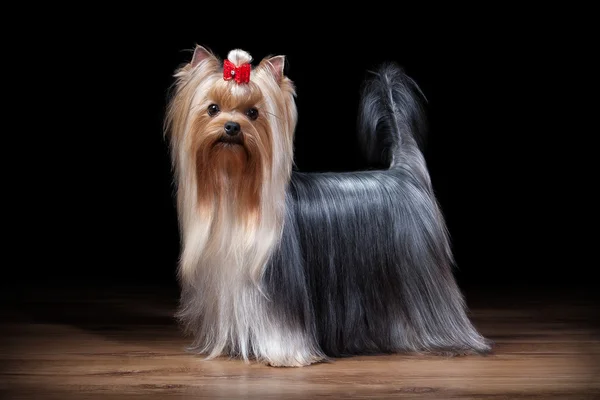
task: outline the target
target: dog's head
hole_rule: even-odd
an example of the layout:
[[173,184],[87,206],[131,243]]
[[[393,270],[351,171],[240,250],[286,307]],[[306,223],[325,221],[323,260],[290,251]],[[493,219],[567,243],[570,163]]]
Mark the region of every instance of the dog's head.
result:
[[[172,144],[173,160],[180,174],[192,175],[197,185],[199,199],[207,192],[219,192],[225,187],[237,187],[237,193],[245,194],[243,201],[258,202],[263,184],[289,180],[293,157],[293,138],[297,117],[294,100],[295,90],[292,82],[284,74],[285,56],[266,57],[255,67],[251,66],[252,58],[248,53],[238,49],[230,51],[227,58],[222,62],[206,48],[197,46],[190,62],[177,70],[174,95],[169,105],[166,128]],[[242,185],[245,189],[240,192]]]

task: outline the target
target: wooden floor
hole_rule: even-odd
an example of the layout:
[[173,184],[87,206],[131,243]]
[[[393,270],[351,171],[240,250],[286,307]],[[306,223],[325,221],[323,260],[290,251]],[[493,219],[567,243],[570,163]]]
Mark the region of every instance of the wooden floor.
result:
[[597,301],[584,292],[574,293],[490,291],[466,293],[475,323],[485,335],[496,342],[493,354],[485,357],[475,356],[452,358],[406,355],[359,357],[301,368],[276,368],[227,360],[205,361],[183,350],[189,341],[182,336],[172,317],[177,297],[176,290],[150,287],[143,287],[96,290],[92,288],[16,291],[4,295],[1,316],[3,325],[0,340],[0,398],[68,399],[99,398],[134,399],[206,398],[224,399],[247,398],[255,399],[370,398],[382,399],[393,398],[445,399],[458,398],[488,399],[600,399],[600,340]]

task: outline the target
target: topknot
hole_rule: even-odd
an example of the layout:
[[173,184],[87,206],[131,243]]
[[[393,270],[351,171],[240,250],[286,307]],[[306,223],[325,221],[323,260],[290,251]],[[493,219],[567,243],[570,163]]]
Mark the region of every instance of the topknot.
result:
[[243,64],[250,63],[251,63],[252,59],[251,55],[247,52],[243,50],[239,49],[235,49],[230,51],[227,57],[229,61],[233,63],[235,66],[239,66]]

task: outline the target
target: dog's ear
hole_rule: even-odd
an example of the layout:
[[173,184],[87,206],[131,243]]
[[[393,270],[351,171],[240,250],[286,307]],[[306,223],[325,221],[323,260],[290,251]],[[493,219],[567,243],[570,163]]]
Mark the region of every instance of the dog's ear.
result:
[[192,68],[196,66],[201,62],[209,58],[216,58],[210,51],[203,47],[199,45],[197,45],[194,51],[194,53],[190,64]]
[[264,60],[265,67],[273,76],[278,83],[280,83],[284,76],[285,60],[285,56],[281,55],[279,56],[275,56]]

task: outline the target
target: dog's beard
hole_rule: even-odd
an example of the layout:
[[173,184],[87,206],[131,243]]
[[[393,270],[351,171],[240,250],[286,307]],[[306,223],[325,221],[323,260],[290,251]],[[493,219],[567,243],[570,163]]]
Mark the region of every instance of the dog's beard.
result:
[[195,160],[196,172],[198,205],[201,209],[206,208],[212,209],[216,206],[221,207],[231,207],[236,219],[240,221],[248,221],[255,218],[260,204],[260,193],[264,170],[263,161],[265,157],[256,146],[252,145],[252,141],[245,139],[242,144],[223,142],[218,137],[202,145],[196,152]]
[[[284,188],[273,185],[273,138],[268,121],[250,122],[231,114],[224,114],[210,119],[202,114],[195,118],[191,124],[185,153],[187,169],[182,177],[186,183],[179,195],[181,213],[183,217],[184,251],[180,271],[181,277],[186,284],[197,285],[197,279],[203,279],[217,270],[222,275],[234,270],[242,276],[258,282],[262,273],[273,243],[281,232],[281,211]],[[223,127],[229,120],[239,123],[241,131],[234,139],[225,135]]]

